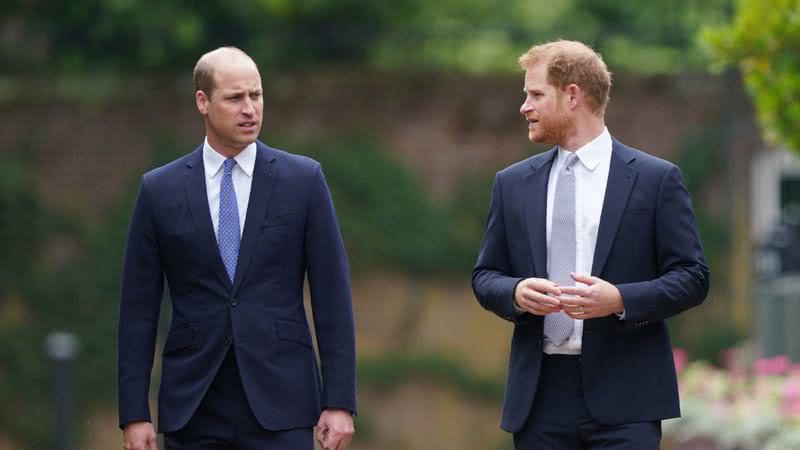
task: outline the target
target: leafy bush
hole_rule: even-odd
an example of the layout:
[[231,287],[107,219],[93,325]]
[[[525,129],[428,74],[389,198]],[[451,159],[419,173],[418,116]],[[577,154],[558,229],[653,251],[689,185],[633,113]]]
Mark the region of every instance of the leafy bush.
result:
[[745,84],[756,106],[757,116],[766,137],[771,143],[785,145],[800,152],[800,76],[800,59],[798,53],[800,46],[800,0],[738,0],[734,19],[725,26],[704,28],[699,35],[701,42],[710,54],[717,69],[730,65],[736,65],[742,72]]
[[[52,387],[57,373],[47,359],[44,349],[45,338],[53,329],[75,333],[81,347],[72,367],[76,402],[71,425],[78,431],[81,427],[78,411],[96,404],[113,404],[115,396],[117,306],[122,255],[131,203],[129,197],[110,212],[101,226],[92,226],[49,211],[37,199],[30,165],[22,158],[0,158],[0,214],[4,219],[0,224],[0,230],[3,234],[0,271],[0,360],[0,396],[5,404],[0,410],[0,430],[32,448],[52,447],[53,401]],[[67,257],[54,255],[67,252]]]
[[698,67],[700,58],[689,43],[699,24],[724,15],[728,0],[708,0],[701,2],[617,2],[606,0],[506,0],[500,9],[490,1],[464,0],[381,2],[358,0],[246,0],[234,2],[211,2],[198,7],[184,0],[75,0],[67,2],[6,2],[0,10],[3,28],[9,30],[0,37],[0,65],[17,73],[126,73],[138,71],[188,70],[203,52],[220,45],[235,44],[250,52],[259,63],[270,68],[305,68],[334,63],[346,63],[395,70],[440,70],[476,73],[516,70],[516,56],[531,44],[560,36],[587,41],[601,49],[613,68],[636,73],[673,73],[683,68]]
[[422,188],[409,172],[373,143],[356,138],[313,147],[325,149],[310,154],[321,163],[334,200],[351,263],[357,270],[380,267],[401,270],[422,275],[446,272],[453,269],[455,263],[452,257],[448,218],[443,209],[434,204],[425,194]]

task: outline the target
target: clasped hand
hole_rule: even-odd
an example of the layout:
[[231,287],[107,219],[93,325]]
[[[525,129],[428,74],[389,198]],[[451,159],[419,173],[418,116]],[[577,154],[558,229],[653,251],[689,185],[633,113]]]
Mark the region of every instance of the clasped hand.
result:
[[330,408],[323,411],[316,428],[315,437],[322,449],[327,450],[344,450],[349,444],[354,433],[354,428],[352,414],[348,411],[342,409]]
[[532,314],[541,316],[559,311],[563,311],[573,319],[587,319],[603,317],[616,313],[622,313],[624,309],[621,294],[615,286],[599,278],[587,275],[573,273],[570,274],[575,281],[582,284],[577,286],[560,286],[547,279],[537,278],[527,278],[518,283],[514,293],[514,300],[517,307]]

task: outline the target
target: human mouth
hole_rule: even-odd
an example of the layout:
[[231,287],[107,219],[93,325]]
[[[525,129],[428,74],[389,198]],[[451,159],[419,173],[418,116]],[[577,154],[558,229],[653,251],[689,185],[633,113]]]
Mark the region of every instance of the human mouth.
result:
[[257,127],[257,122],[255,121],[245,121],[247,122],[242,122],[238,123],[238,126],[249,130],[253,129]]
[[536,125],[538,122],[538,120],[529,119],[528,121],[528,125],[529,129],[533,129]]

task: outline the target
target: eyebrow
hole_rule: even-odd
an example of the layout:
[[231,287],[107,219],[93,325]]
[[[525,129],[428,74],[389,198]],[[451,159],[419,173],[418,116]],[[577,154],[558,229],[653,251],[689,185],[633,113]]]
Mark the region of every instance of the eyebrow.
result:
[[247,89],[235,90],[225,93],[225,96],[249,95],[252,94],[260,94],[263,92],[262,88],[259,88],[251,90]]

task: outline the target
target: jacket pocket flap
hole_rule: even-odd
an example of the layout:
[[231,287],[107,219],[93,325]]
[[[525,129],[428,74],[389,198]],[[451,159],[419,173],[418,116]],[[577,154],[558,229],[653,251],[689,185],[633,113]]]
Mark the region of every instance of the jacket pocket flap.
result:
[[305,217],[303,213],[292,213],[288,214],[273,216],[266,217],[262,224],[262,227],[268,227],[281,225],[299,221],[304,220]]
[[311,347],[312,344],[310,334],[308,328],[302,324],[280,319],[276,319],[277,334],[279,339],[290,341]]

